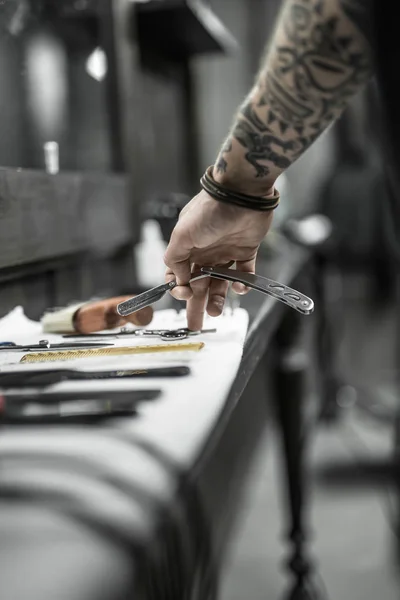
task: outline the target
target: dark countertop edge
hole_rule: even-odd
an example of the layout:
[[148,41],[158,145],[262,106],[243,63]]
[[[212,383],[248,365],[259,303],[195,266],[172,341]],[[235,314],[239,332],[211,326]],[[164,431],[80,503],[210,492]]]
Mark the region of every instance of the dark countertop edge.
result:
[[[188,475],[192,482],[198,477],[224,432],[225,428],[243,393],[272,339],[280,323],[284,311],[293,310],[280,302],[269,297],[265,297],[259,310],[250,324],[244,345],[242,359],[237,374],[226,399],[224,407],[207,441],[207,445],[201,449],[196,461]],[[301,276],[308,262],[310,256],[308,252],[297,248],[292,264],[286,264],[279,274],[279,280],[288,285],[295,285],[297,278]],[[264,274],[261,270],[260,274]]]

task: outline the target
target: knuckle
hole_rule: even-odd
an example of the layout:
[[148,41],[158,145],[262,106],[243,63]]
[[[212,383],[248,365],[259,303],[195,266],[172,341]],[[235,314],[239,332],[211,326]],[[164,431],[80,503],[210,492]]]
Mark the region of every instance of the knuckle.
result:
[[170,267],[170,255],[169,250],[168,248],[164,254],[163,260],[165,265],[168,267]]

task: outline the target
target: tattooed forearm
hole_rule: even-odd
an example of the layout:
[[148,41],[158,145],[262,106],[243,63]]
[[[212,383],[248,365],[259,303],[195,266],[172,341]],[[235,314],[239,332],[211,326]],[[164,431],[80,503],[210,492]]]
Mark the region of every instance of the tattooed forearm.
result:
[[[245,158],[255,169],[257,177],[262,177],[268,175],[269,171],[268,167],[259,161],[269,161],[273,163],[283,170],[290,166],[291,162],[284,154],[286,151],[295,149],[293,141],[284,141],[275,136],[270,133],[265,134],[261,134],[254,130],[252,125],[241,119],[237,124],[233,132],[235,138],[246,150]],[[273,147],[278,147],[283,153],[275,151]]]
[[[332,121],[340,115],[350,99],[369,78],[371,70],[368,21],[370,0],[287,0],[275,31],[274,39],[253,90],[240,110],[226,145],[222,149],[217,162],[217,169],[227,179],[239,178],[239,172],[246,183],[239,184],[260,188],[260,180],[271,185],[278,175],[303,153]],[[259,183],[248,183],[251,178],[256,178]]]
[[215,166],[216,166],[217,171],[220,173],[225,173],[227,170],[227,163],[225,159],[223,157],[224,155],[229,153],[232,149],[232,143],[231,139],[227,139],[225,143]]
[[242,108],[241,111],[242,116],[246,118],[249,123],[254,127],[254,129],[261,132],[268,131],[267,125],[259,118],[253,105],[251,102],[247,102]]

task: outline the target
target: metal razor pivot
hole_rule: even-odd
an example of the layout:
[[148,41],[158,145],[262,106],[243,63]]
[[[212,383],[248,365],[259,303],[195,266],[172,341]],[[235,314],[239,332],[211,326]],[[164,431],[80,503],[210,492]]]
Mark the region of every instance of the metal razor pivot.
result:
[[[305,315],[311,314],[314,309],[314,303],[312,299],[297,291],[281,283],[255,274],[240,272],[229,268],[219,267],[202,267],[200,273],[192,278],[190,282],[207,277],[211,277],[228,281],[241,283],[252,289],[272,297],[284,303],[293,309]],[[162,298],[165,294],[176,286],[176,282],[173,281],[156,287],[126,301],[121,303],[117,307],[117,311],[119,315],[126,316],[156,302]]]

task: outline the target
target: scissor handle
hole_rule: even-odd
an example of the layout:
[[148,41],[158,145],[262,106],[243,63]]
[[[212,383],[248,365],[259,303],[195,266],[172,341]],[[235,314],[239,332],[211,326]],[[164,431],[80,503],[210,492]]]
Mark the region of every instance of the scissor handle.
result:
[[189,336],[189,332],[183,329],[179,329],[175,330],[167,331],[160,336],[163,341],[168,341],[172,340],[185,339]]
[[164,341],[174,340],[181,339],[185,339],[192,333],[186,328],[179,328],[170,330],[166,329],[142,330],[137,330],[136,335],[139,337],[158,337]]

